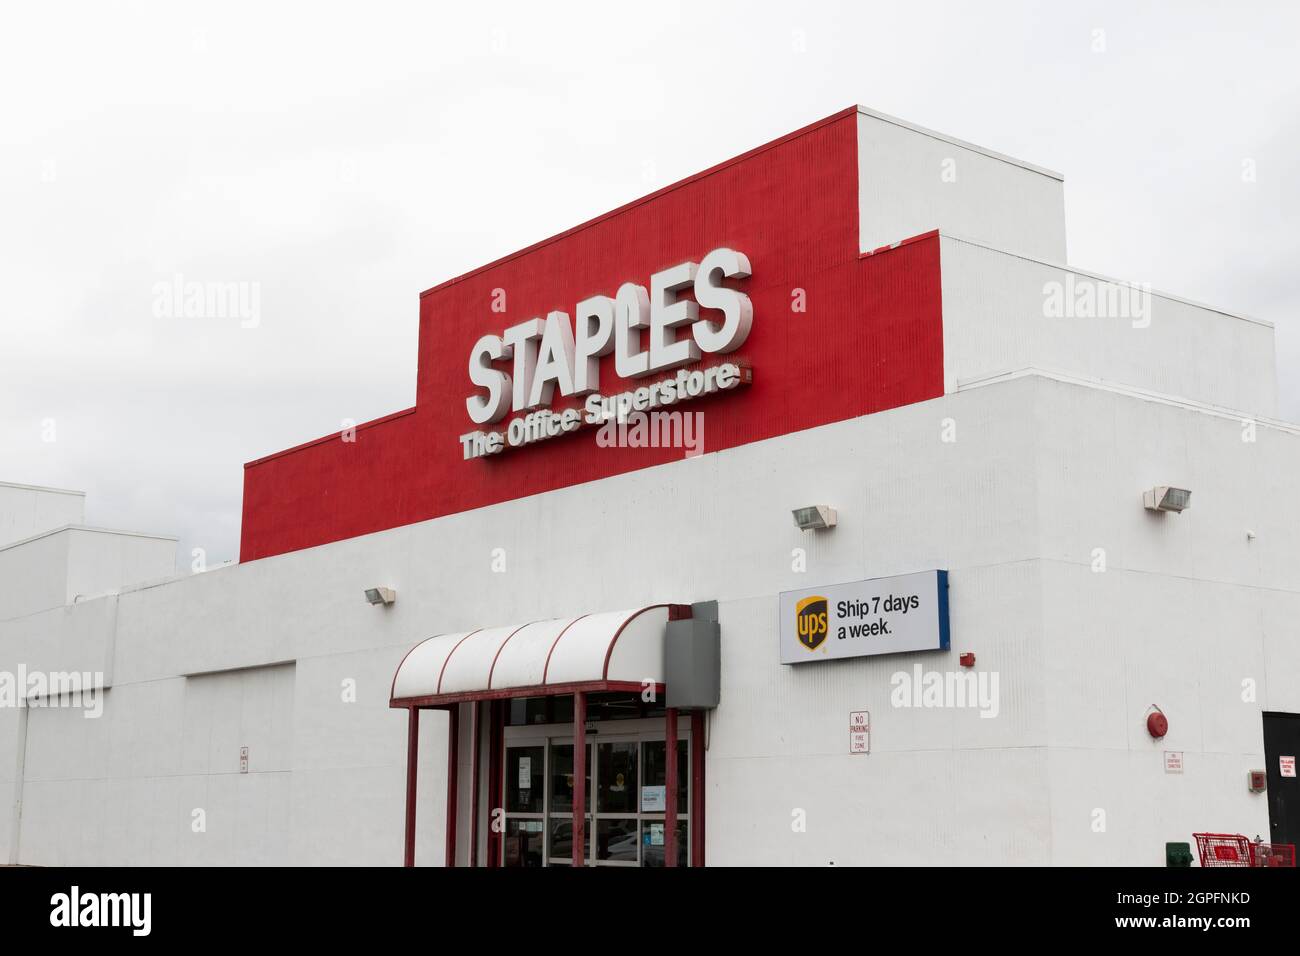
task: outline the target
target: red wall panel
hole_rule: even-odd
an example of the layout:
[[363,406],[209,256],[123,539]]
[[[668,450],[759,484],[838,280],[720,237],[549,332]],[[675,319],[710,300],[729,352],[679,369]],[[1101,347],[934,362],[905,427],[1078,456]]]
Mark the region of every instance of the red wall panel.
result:
[[[748,255],[753,275],[739,285],[754,302],[753,330],[741,351],[725,357],[753,367],[753,384],[735,391],[679,404],[673,410],[704,413],[705,453],[942,395],[942,334],[938,237],[932,233],[875,256],[858,255],[856,115],[851,109],[421,295],[417,406],[360,428],[353,444],[332,436],[246,465],[241,560],[247,561],[597,479],[678,459],[681,448],[599,448],[593,428],[485,458],[463,461],[459,436],[474,429],[463,404],[471,389],[466,369],[471,346],[480,337],[556,309],[572,315],[577,301],[597,293],[611,295],[627,280],[648,286],[651,273],[727,245]],[[609,396],[666,377],[669,373],[631,382],[616,378],[611,357],[601,363],[601,392]],[[795,289],[804,289],[807,312],[791,310]],[[507,311],[491,310],[495,289],[505,291]],[[706,355],[701,365],[719,364],[720,357]],[[557,399],[556,410],[578,402]]]

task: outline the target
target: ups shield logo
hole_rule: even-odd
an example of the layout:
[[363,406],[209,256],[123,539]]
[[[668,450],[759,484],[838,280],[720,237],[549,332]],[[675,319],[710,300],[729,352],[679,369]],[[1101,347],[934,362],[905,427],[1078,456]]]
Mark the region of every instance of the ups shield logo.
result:
[[810,651],[815,651],[823,644],[828,635],[828,602],[824,596],[810,596],[798,602],[795,609],[797,638],[800,644]]

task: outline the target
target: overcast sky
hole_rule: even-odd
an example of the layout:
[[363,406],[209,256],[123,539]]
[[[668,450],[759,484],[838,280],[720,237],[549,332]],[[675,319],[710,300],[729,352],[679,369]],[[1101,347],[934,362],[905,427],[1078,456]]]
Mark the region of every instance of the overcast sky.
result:
[[[1300,420],[1300,247],[1296,231],[1300,145],[1300,16],[1294,3],[915,3],[477,3],[470,5],[210,3],[204,15],[167,3],[7,6],[0,40],[0,480],[85,489],[90,524],[180,535],[182,568],[199,546],[212,564],[237,556],[243,462],[414,403],[418,292],[856,102],[1064,173],[1070,263],[1276,323],[1283,417]],[[185,281],[256,283],[257,327],[232,319],[158,315],[158,283]]]

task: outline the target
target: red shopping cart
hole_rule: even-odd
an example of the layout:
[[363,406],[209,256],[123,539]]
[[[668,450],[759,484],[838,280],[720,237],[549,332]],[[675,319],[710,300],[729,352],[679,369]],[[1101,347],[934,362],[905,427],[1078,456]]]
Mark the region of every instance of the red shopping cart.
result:
[[1257,867],[1296,867],[1296,849],[1294,844],[1266,843],[1250,843],[1251,855],[1251,865]]
[[1238,834],[1194,833],[1201,867],[1295,867],[1295,845],[1253,842],[1246,836]]

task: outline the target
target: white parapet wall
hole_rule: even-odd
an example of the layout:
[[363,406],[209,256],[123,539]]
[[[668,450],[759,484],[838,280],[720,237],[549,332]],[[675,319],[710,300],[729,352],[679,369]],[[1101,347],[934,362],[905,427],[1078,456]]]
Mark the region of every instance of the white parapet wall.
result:
[[22,540],[56,528],[85,522],[85,492],[4,482],[0,482],[0,545]]
[[860,252],[866,252],[933,230],[978,241],[1023,255],[1061,262],[1067,260],[1063,181],[1060,174],[859,106],[857,116]]
[[124,586],[171,577],[175,572],[177,538],[72,525],[45,532],[30,538],[0,546],[0,580],[6,584],[0,591],[0,620],[20,617],[104,594]]
[[1066,373],[1098,382],[1135,388],[1265,418],[1276,415],[1277,388],[1273,327],[1268,323],[1223,312],[1121,280],[1107,278],[945,234],[941,239],[945,388],[949,391],[998,375],[1029,369]]

